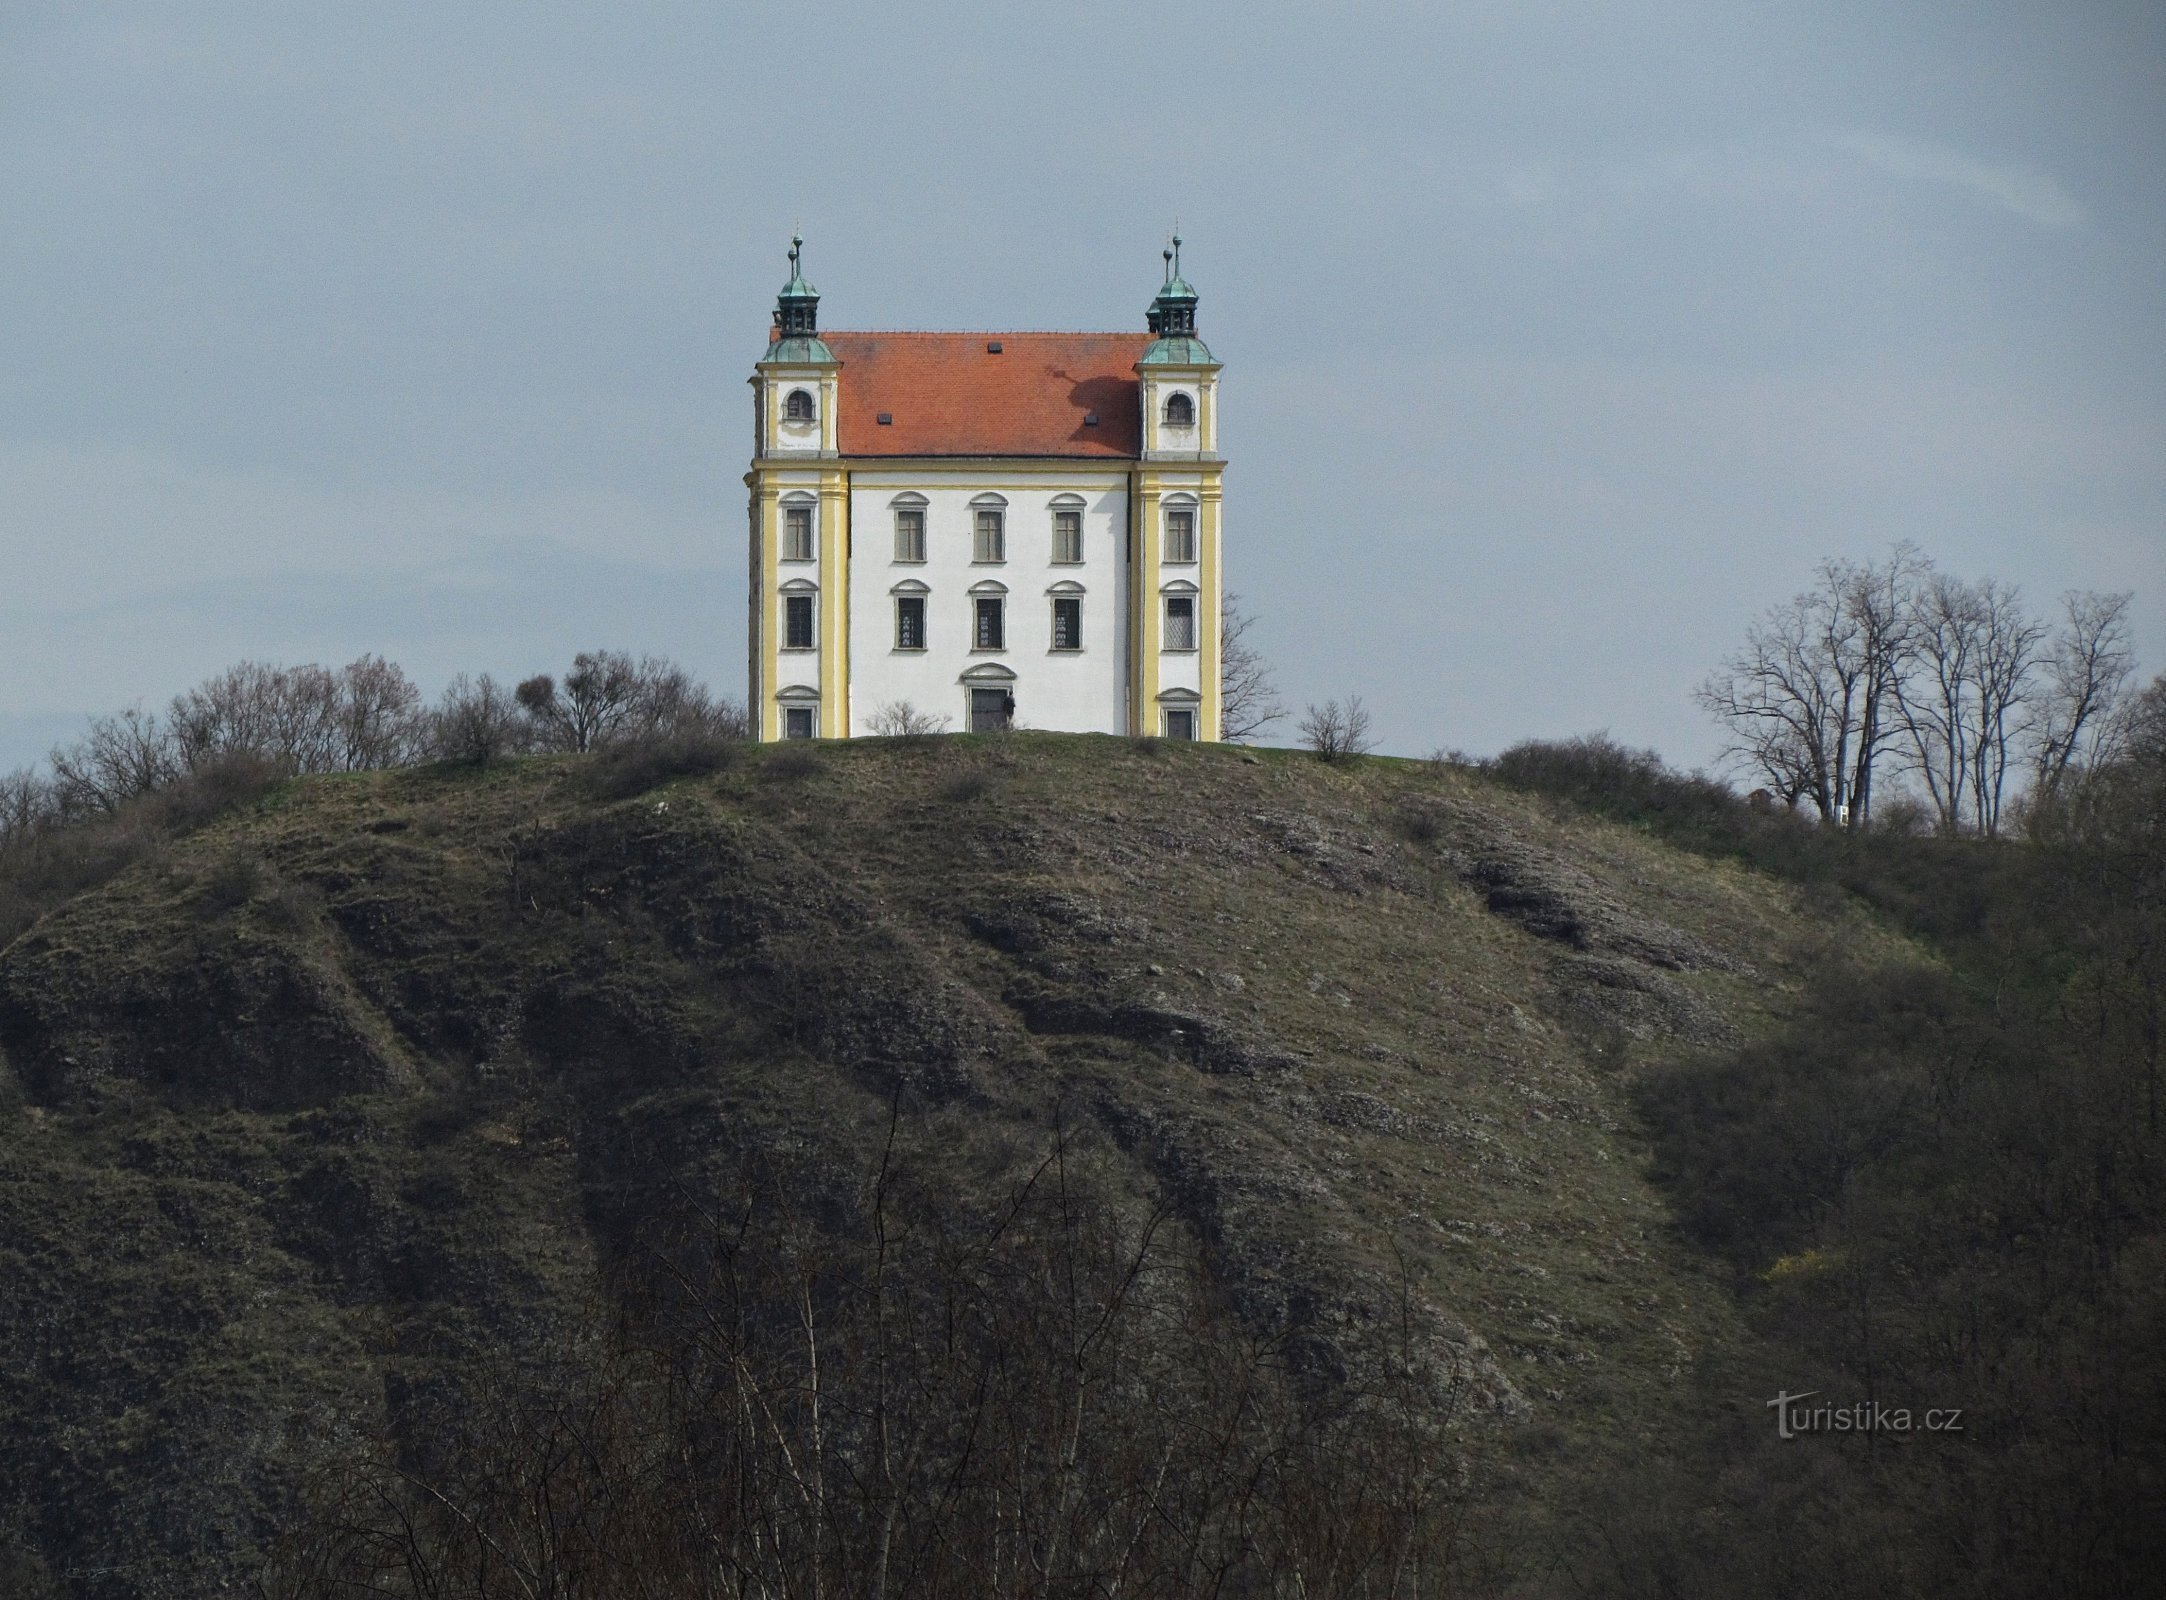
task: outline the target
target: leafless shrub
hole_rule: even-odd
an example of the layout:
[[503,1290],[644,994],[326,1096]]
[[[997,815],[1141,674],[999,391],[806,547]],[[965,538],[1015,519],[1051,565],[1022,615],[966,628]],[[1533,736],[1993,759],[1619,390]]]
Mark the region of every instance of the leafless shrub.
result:
[[735,763],[745,746],[741,737],[693,730],[634,740],[619,740],[601,748],[593,755],[592,784],[605,798],[620,799],[637,795],[674,778],[715,774]]
[[868,726],[874,735],[919,741],[948,731],[953,720],[948,716],[920,710],[907,700],[883,704],[869,717]]
[[430,717],[426,748],[431,759],[482,765],[528,750],[532,736],[531,723],[512,696],[487,673],[475,680],[462,673],[451,681]]
[[1309,703],[1298,728],[1307,747],[1329,764],[1361,757],[1373,749],[1370,715],[1358,695],[1350,695],[1343,702],[1334,697],[1320,705]]
[[791,741],[770,752],[759,769],[765,776],[791,781],[801,781],[818,774],[823,764],[820,755],[805,741]]

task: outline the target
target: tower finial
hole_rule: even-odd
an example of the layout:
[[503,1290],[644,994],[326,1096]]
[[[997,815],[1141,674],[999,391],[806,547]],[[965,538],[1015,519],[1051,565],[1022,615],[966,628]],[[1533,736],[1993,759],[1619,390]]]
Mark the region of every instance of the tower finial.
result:
[[800,254],[803,241],[800,233],[793,229],[791,245],[788,255],[794,276],[799,266]]

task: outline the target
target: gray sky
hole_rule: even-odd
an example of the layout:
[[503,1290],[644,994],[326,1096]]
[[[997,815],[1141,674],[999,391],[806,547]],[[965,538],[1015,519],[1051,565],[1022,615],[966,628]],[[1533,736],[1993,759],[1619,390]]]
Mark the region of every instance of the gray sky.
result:
[[1718,747],[1688,695],[1756,613],[1800,588],[1822,555],[1870,556],[1909,536],[1949,571],[2014,579],[2041,606],[2067,588],[2134,589],[2145,671],[2166,662],[2166,6],[2144,3],[1539,3],[1005,7],[465,4],[12,4],[0,20],[0,768],[33,758],[87,714],[165,697],[236,659],[398,659],[432,693],[458,669],[524,675],[597,645],[668,654],[741,694],[747,388],[797,221],[829,327],[1139,328],[1174,216],[1223,381],[1229,567],[1290,701],[1364,692],[1389,749],[1415,753],[1601,728],[1694,765]]

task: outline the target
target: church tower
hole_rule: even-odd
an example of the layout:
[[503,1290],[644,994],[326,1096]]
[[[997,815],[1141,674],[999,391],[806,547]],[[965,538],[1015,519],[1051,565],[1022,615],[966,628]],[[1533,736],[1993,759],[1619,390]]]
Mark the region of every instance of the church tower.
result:
[[1217,363],[1196,332],[1197,294],[1182,275],[1177,235],[1164,255],[1165,276],[1142,333],[820,332],[817,292],[801,273],[802,240],[794,238],[765,353],[754,365],[754,458],[745,479],[749,492],[749,706],[759,739],[852,737],[891,729],[902,710],[972,732],[1012,726],[1215,740],[1219,733],[1220,457],[1217,447]]

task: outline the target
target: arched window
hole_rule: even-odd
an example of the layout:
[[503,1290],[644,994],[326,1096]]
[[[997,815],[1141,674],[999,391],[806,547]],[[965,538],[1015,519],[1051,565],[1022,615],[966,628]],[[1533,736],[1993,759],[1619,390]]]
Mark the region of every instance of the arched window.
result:
[[978,563],[1001,563],[1005,561],[1005,498],[996,494],[984,494],[974,498],[971,503],[973,522],[973,562]]
[[1197,561],[1197,507],[1194,498],[1184,494],[1170,497],[1163,511],[1164,524],[1163,560],[1170,564],[1189,564]]
[[920,564],[926,560],[925,531],[927,502],[924,496],[905,492],[890,501],[895,521],[894,534],[894,561]]
[[1164,423],[1170,427],[1191,427],[1195,420],[1195,408],[1193,399],[1185,392],[1175,392],[1168,397],[1164,405]]
[[810,561],[815,559],[815,502],[811,496],[799,494],[785,501],[782,507],[783,533],[781,559],[788,561]]
[[793,422],[811,422],[814,418],[815,412],[813,396],[807,391],[802,389],[794,389],[786,396],[784,407],[785,420]]
[[1087,504],[1080,495],[1061,495],[1051,501],[1052,529],[1052,561],[1057,564],[1080,564],[1083,560],[1083,515]]

